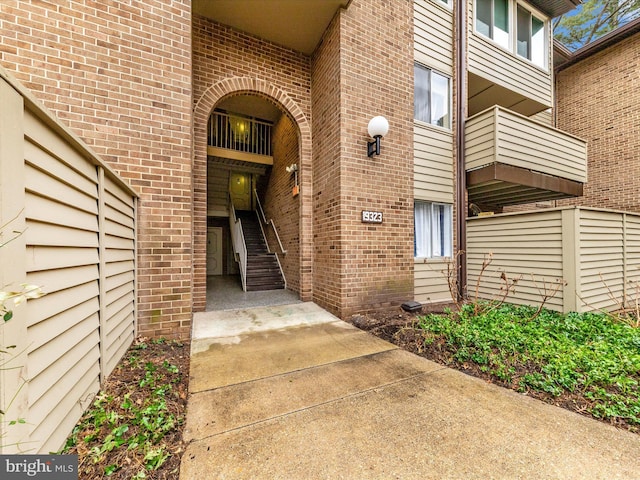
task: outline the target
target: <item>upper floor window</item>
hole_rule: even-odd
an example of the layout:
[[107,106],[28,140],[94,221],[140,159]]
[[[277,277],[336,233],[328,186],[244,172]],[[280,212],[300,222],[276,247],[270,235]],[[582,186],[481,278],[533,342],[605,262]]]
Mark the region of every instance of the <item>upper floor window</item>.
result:
[[509,32],[509,0],[477,0],[476,5],[476,30],[483,35],[494,40],[498,44],[506,48],[509,48],[510,37]]
[[437,0],[438,2],[443,4],[449,7],[453,6],[452,5],[452,1],[454,0]]
[[450,79],[447,77],[419,64],[414,64],[414,119],[445,128],[450,128],[451,119],[450,110]]
[[[548,28],[546,19],[535,13],[522,3],[516,0],[475,0],[475,31],[480,34],[491,39],[501,46],[530,61],[541,68],[548,69],[548,52],[546,47]],[[514,36],[511,32],[515,32]]]
[[538,18],[528,10],[519,5],[517,6],[517,54],[526,58],[542,68],[546,68],[545,41],[545,25],[544,20]]

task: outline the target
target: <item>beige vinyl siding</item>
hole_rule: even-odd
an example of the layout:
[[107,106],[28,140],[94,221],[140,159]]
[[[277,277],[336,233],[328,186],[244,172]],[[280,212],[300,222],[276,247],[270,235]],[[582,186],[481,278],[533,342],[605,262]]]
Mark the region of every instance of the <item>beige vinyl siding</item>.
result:
[[[493,261],[483,276],[480,285],[480,298],[488,299],[493,297],[501,284],[499,275],[504,271],[510,279],[522,274],[515,293],[507,299],[512,303],[539,305],[543,294],[544,279],[548,287],[554,286],[557,279],[562,279],[567,283],[545,306],[561,311],[615,310],[623,307],[634,307],[637,298],[640,302],[638,286],[640,261],[640,215],[621,212],[575,207],[467,219],[469,291],[472,298],[484,255],[493,253]],[[533,284],[532,273],[538,285]]]
[[207,173],[207,193],[207,203],[208,215],[213,216],[228,216],[228,198],[230,170],[213,166],[209,166]]
[[416,123],[414,127],[414,195],[416,199],[453,204],[453,142],[451,133],[438,128]]
[[617,298],[621,306],[624,293],[624,274],[623,270],[624,250],[624,226],[623,217],[620,213],[601,211],[580,210],[580,233],[579,237],[580,247],[579,251],[581,287],[580,295],[588,310],[595,309],[615,310]]
[[555,127],[554,122],[552,110],[549,109],[538,113],[529,117],[533,120],[548,126]]
[[[491,40],[475,32],[475,0],[468,0],[468,71],[490,81],[549,107],[553,106],[552,87],[552,77],[550,67],[546,71],[519,57],[514,53],[499,46]],[[548,58],[550,58],[552,42],[550,32],[551,28],[548,28],[549,34],[547,40]]]
[[414,299],[419,302],[426,303],[451,302],[452,300],[446,277],[447,266],[444,260],[430,260],[426,261],[422,260],[416,261],[414,265]]
[[[625,279],[626,277],[625,288],[628,296],[636,298],[640,301],[640,216],[636,215],[625,215]],[[635,302],[633,304],[627,306],[635,306]]]
[[449,76],[453,75],[453,11],[435,0],[414,0],[414,32],[415,60],[423,65],[431,67]]
[[1,162],[14,162],[15,172],[11,180],[22,184],[23,196],[16,196],[11,209],[19,212],[25,226],[19,238],[21,244],[22,272],[13,269],[2,281],[38,285],[46,295],[17,308],[13,320],[4,325],[5,329],[22,329],[17,348],[25,351],[20,360],[28,373],[27,384],[12,383],[4,376],[0,377],[0,391],[16,391],[17,416],[26,420],[26,431],[21,433],[21,439],[34,454],[59,450],[73,427],[100,387],[100,383],[113,369],[135,336],[135,267],[136,195],[80,141],[40,107],[27,91],[0,69],[0,87],[10,85],[14,95],[23,97],[21,115],[14,114],[13,121],[20,123],[21,136],[17,139],[23,160],[16,156],[0,158]]
[[494,106],[468,119],[466,123],[467,135],[465,149],[467,171],[497,162],[584,183],[587,179],[587,161],[586,142],[566,133],[495,105]]
[[[468,290],[470,298],[475,298],[476,287],[485,256],[493,255],[491,263],[482,275],[479,284],[479,298],[490,299],[500,295],[500,289],[504,284],[500,277],[504,273],[509,280],[519,278],[515,293],[509,296],[508,302],[536,305],[540,303],[539,289],[545,285],[554,285],[563,278],[562,247],[562,227],[560,211],[555,211],[477,218],[469,219],[467,226],[467,250]],[[562,310],[563,300],[563,293],[561,288],[557,295],[548,301],[548,305]]]
[[[454,187],[453,182],[453,136],[451,131],[425,124],[417,121],[414,125],[414,199],[440,203],[453,204]],[[453,11],[435,0],[415,0],[414,5],[414,55],[417,62],[453,78]],[[451,301],[446,278],[442,271],[446,269],[446,265],[441,259],[418,259],[414,266],[414,299],[422,303],[429,303]]]
[[106,336],[104,346],[105,376],[109,375],[134,339],[136,322],[135,309],[135,199],[125,193],[112,179],[105,177],[103,194],[105,223],[103,244],[104,289]]

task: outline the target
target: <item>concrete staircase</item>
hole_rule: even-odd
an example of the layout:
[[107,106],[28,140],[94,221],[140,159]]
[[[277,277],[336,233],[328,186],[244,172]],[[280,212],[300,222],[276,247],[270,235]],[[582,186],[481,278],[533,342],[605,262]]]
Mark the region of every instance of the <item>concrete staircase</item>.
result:
[[247,252],[246,291],[254,291],[284,289],[285,285],[284,280],[274,252],[270,254],[260,226],[258,217],[255,211],[236,211],[237,218],[241,220]]

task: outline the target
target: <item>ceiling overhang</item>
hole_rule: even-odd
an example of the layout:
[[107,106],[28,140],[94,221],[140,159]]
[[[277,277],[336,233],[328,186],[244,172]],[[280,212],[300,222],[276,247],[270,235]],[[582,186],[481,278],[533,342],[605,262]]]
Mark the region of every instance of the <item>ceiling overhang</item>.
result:
[[581,2],[581,0],[528,0],[529,3],[541,11],[549,15],[550,17],[554,18],[569,12],[578,6]]
[[529,170],[500,163],[494,163],[485,167],[470,171],[466,173],[469,202],[484,205],[498,207],[567,198],[571,198],[583,195],[583,183],[535,172]]
[[508,109],[526,116],[530,116],[548,109],[552,105],[545,105],[534,100],[524,95],[494,83],[469,71],[468,78],[468,116],[472,116],[496,105],[499,105]]
[[211,19],[239,30],[308,55],[312,54],[319,43],[322,36],[338,9],[347,7],[351,0],[193,0],[192,7],[194,13]]

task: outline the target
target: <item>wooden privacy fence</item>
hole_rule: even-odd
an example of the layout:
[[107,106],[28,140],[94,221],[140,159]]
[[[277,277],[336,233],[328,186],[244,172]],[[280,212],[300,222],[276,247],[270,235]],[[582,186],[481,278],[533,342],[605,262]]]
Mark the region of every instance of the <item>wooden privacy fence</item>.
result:
[[[0,410],[5,412],[0,425],[0,453],[23,451],[31,453],[57,451],[100,387],[101,382],[114,368],[134,338],[136,329],[136,193],[90,151],[88,147],[41,106],[25,88],[0,68],[0,217],[3,227],[2,242],[14,238],[0,249],[0,280],[4,289],[26,283],[41,286],[46,295],[14,308],[14,318],[0,327],[0,347],[15,345],[10,354],[3,355],[0,373]],[[10,425],[6,422],[19,418],[26,422]]]
[[601,310],[612,311],[622,306],[635,306],[640,278],[640,215],[615,211],[578,207],[563,208],[470,218],[467,222],[467,240],[468,292],[473,297],[485,256],[491,252],[492,260],[479,282],[479,298],[490,299],[497,294],[503,282],[500,278],[503,272],[510,279],[520,277],[513,294],[508,297],[508,302],[536,305],[541,303],[545,289],[549,292],[560,281],[563,285],[554,296],[547,301],[546,306],[561,312]]

